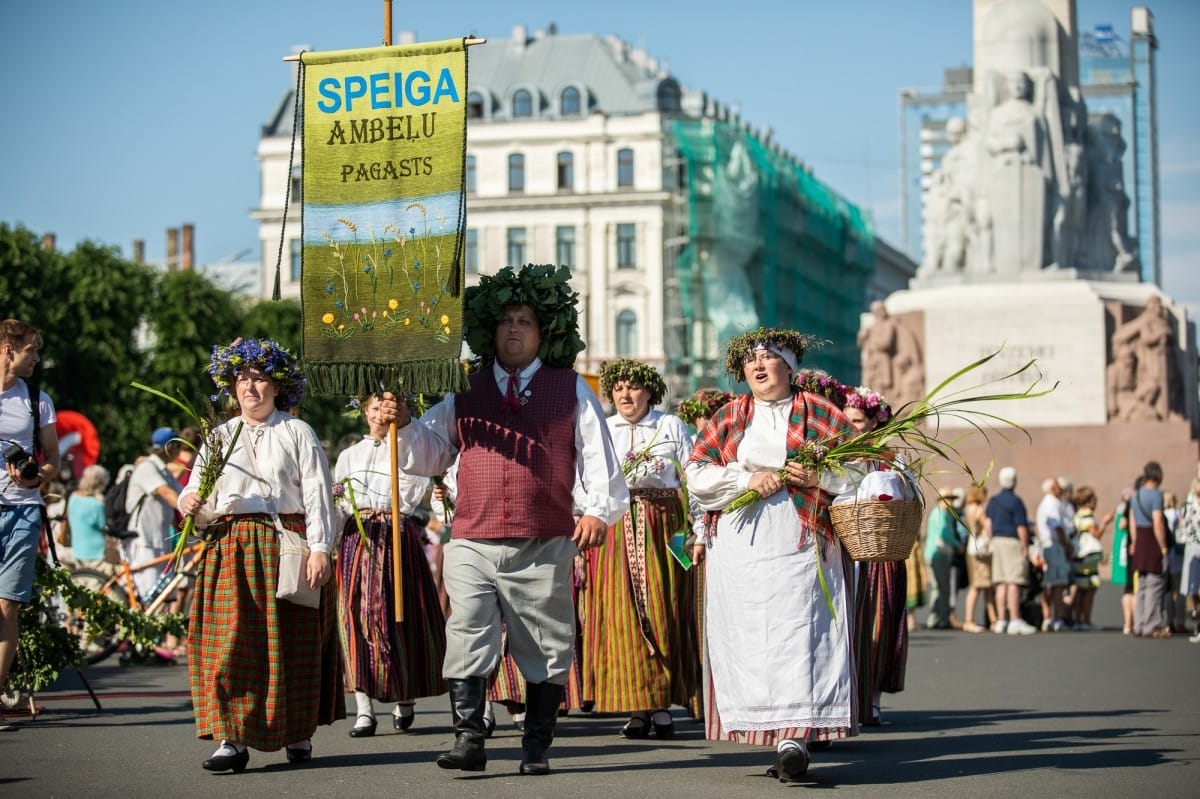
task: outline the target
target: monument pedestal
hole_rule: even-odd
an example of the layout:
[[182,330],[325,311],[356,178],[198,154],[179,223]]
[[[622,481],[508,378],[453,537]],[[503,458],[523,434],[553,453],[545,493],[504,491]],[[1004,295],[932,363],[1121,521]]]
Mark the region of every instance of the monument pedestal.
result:
[[[1115,332],[1160,296],[1155,286],[1124,280],[1091,280],[1045,271],[1010,282],[933,284],[892,294],[886,301],[888,316],[921,343],[926,393],[966,365],[998,351],[997,355],[948,389],[960,391],[990,381],[986,388],[970,390],[970,394],[1023,390],[1041,373],[1041,388],[1056,388],[1043,398],[974,404],[970,408],[1016,422],[1030,434],[1000,426],[986,439],[974,432],[957,448],[980,478],[994,457],[995,468],[1013,464],[1024,479],[1021,490],[1027,501],[1035,499],[1042,477],[1062,475],[1097,488],[1103,505],[1116,501],[1121,487],[1131,484],[1147,460],[1159,460],[1167,474],[1166,487],[1181,492],[1188,490],[1200,459],[1197,428],[1196,346],[1185,313],[1163,301],[1176,341],[1166,360],[1173,360],[1170,410],[1154,419],[1152,403],[1142,403],[1140,413],[1123,399],[1137,392],[1115,393],[1120,382],[1113,356]],[[969,424],[955,418],[941,419],[941,440],[954,440],[958,429],[970,434]],[[959,485],[966,481],[952,465],[943,465],[952,473],[937,476],[937,484]],[[1033,359],[1037,370],[1008,378]]]

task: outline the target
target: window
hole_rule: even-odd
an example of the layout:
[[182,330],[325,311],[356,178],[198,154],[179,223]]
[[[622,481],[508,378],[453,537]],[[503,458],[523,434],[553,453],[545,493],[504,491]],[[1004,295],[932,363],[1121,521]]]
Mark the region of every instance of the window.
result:
[[581,98],[579,90],[574,87],[567,87],[562,91],[560,99],[560,114],[564,117],[581,115]]
[[512,103],[513,103],[512,114],[514,118],[532,117],[533,111],[532,94],[527,90],[521,89],[514,93]]
[[297,282],[301,280],[302,264],[302,257],[303,243],[301,238],[294,238],[290,240],[289,252],[290,258],[291,282]]
[[632,149],[628,148],[623,148],[618,151],[617,156],[617,186],[620,188],[629,188],[634,186],[634,154]]
[[564,190],[568,191],[573,189],[573,154],[569,152],[560,152],[557,156],[557,187],[560,191]]
[[299,207],[303,201],[303,170],[302,166],[294,166],[292,170],[291,177],[289,195],[289,204]]
[[617,225],[617,268],[634,268],[636,264],[636,226],[631,223],[622,223]]
[[574,266],[575,258],[575,226],[557,226],[556,231],[556,265]]
[[468,94],[467,101],[467,119],[480,119],[484,118],[484,98],[482,94],[476,91],[473,91]]
[[467,155],[465,159],[465,173],[464,177],[465,183],[465,188],[468,193],[474,193],[477,189],[476,183],[477,179],[476,174],[476,157],[473,155]]
[[478,235],[477,229],[469,228],[465,231],[464,252],[464,270],[466,274],[477,274],[479,270]]
[[637,323],[636,313],[628,309],[620,312],[616,320],[616,348],[618,357],[630,357],[636,355]]
[[657,91],[657,95],[658,109],[663,112],[670,113],[679,112],[681,109],[681,92],[677,83],[672,80],[668,79],[659,84]]
[[522,227],[507,229],[507,265],[517,268],[525,264],[526,233],[526,229]]
[[524,192],[524,155],[517,153],[509,155],[508,164],[508,186],[509,192]]

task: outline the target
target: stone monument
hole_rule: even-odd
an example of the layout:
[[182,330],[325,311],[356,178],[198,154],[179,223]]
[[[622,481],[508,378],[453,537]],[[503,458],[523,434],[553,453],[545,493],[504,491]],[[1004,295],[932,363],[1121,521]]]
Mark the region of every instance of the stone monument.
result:
[[1170,487],[1186,491],[1198,463],[1197,358],[1193,327],[1184,312],[1155,286],[1141,282],[1136,245],[1126,229],[1129,206],[1121,164],[1125,143],[1118,119],[1106,113],[1090,117],[1079,88],[1074,0],[975,0],[975,68],[966,118],[950,120],[945,131],[951,146],[925,192],[925,257],[911,288],[891,295],[864,316],[858,343],[863,355],[863,381],[899,405],[918,397],[970,362],[1000,350],[972,380],[995,379],[1008,391],[1021,381],[1004,378],[1033,358],[1054,392],[1043,398],[980,408],[1023,425],[1033,442],[1020,435],[965,438],[960,451],[978,472],[986,471],[989,458],[1039,477],[1063,474],[1096,487],[1107,504],[1150,458],[1162,461]]

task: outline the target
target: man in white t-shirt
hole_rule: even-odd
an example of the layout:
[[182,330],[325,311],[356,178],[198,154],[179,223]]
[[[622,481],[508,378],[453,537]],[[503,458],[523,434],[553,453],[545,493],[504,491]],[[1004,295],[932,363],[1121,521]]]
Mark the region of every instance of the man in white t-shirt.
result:
[[[129,515],[129,531],[138,533],[137,537],[128,539],[125,544],[127,558],[131,566],[137,566],[172,552],[175,521],[175,509],[182,486],[165,465],[174,459],[180,446],[177,434],[170,427],[160,427],[152,433],[150,454],[138,463],[131,477],[126,498],[126,511]],[[149,601],[151,592],[164,571],[164,563],[134,573],[134,581],[138,592],[143,601]]]
[[1042,631],[1059,631],[1065,628],[1064,592],[1071,579],[1071,560],[1073,552],[1062,517],[1063,504],[1060,498],[1062,491],[1056,478],[1048,478],[1042,484],[1043,496],[1036,513],[1036,527],[1044,568],[1041,602],[1043,613]]
[[[33,393],[25,381],[30,378],[39,359],[42,339],[36,328],[16,319],[5,319],[0,324],[0,448],[5,454],[5,468],[0,474],[0,687],[5,686],[18,645],[20,606],[32,600],[36,557],[42,526],[42,499],[39,486],[58,475],[60,467],[55,408],[45,392],[37,392],[35,413]],[[0,732],[17,729],[0,716]],[[34,449],[42,451],[44,461],[38,465]]]

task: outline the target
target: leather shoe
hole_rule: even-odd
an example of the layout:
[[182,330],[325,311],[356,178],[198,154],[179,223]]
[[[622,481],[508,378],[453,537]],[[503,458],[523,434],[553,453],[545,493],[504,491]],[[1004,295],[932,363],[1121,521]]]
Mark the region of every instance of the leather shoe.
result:
[[305,763],[311,761],[312,757],[312,748],[296,748],[286,747],[286,758],[289,763]]
[[787,783],[799,781],[807,771],[810,759],[807,749],[801,746],[786,748],[777,754],[776,771],[780,782]]
[[490,738],[492,737],[496,727],[496,722],[494,717],[485,719],[485,738]]
[[415,719],[415,713],[406,716],[397,714],[393,711],[392,718],[393,729],[396,731],[405,731],[410,729]]
[[486,767],[487,759],[482,736],[477,737],[471,734],[459,734],[452,749],[437,758],[436,763],[442,769],[454,769],[471,772],[484,771]]
[[355,719],[368,718],[370,719],[369,724],[364,726],[355,725],[350,728],[349,732],[349,736],[353,738],[370,737],[374,736],[377,728],[377,719],[373,716],[360,715]]
[[248,764],[249,754],[248,748],[232,755],[214,755],[202,763],[202,768],[212,772],[232,771],[236,773],[244,770]]
[[[673,720],[668,720],[667,724],[661,724],[653,721],[653,727],[656,737],[661,740],[669,740],[674,738],[675,730]],[[655,716],[656,714],[661,711],[655,711]]]
[[648,738],[651,725],[649,720],[641,717],[635,716],[628,721],[621,729],[620,734],[629,739],[643,739]]

